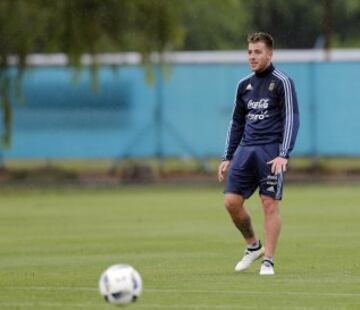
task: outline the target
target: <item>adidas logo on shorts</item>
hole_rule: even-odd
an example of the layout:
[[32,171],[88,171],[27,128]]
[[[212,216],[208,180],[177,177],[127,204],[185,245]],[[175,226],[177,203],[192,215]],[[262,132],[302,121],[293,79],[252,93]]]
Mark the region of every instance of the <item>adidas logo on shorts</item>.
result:
[[274,186],[271,186],[266,189],[268,192],[275,192],[275,190]]

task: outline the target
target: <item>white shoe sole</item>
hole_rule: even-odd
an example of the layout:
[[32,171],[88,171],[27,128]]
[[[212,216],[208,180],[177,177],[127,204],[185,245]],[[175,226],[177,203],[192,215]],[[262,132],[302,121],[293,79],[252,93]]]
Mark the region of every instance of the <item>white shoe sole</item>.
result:
[[265,263],[267,264],[262,263],[259,274],[261,275],[270,276],[275,274],[274,267],[275,266]]
[[265,270],[261,269],[259,274],[264,276],[268,276],[275,275],[275,273],[273,269],[269,270]]

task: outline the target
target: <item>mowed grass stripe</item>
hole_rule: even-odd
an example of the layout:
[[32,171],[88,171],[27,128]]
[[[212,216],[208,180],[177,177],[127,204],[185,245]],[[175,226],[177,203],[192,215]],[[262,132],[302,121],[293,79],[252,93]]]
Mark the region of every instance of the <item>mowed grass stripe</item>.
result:
[[[136,308],[141,309],[239,309],[238,305],[234,306],[228,305],[218,305],[210,304],[198,305],[194,304],[184,305],[173,304],[169,305],[153,304],[142,305],[144,304],[136,304]],[[16,305],[11,303],[1,303],[0,301],[0,305],[8,308],[9,309],[15,306],[17,310],[20,305],[23,308],[33,307],[37,307],[37,309],[41,309],[62,308],[65,304],[57,303],[44,302],[32,303],[21,303]],[[267,309],[282,310],[317,310],[317,308],[311,307],[291,307],[293,306],[276,307],[268,306]],[[71,307],[77,308],[98,309],[99,305],[89,304],[71,304]],[[257,306],[241,306],[241,309],[250,310],[259,309]]]
[[[170,289],[146,288],[146,291],[149,292],[169,294],[175,293],[188,294],[214,294],[237,295],[278,295],[285,295],[314,296],[312,295],[331,297],[331,296],[352,297],[360,297],[360,293],[323,293],[315,292],[317,293],[295,291],[275,292],[252,291],[246,290],[248,291],[215,290],[208,290],[188,289],[190,290],[182,289]],[[79,291],[98,292],[98,288],[94,287],[60,287],[22,286],[15,286],[13,287],[7,287],[4,289],[15,290],[20,290],[25,291],[29,290],[52,291],[61,291],[65,290],[72,291]]]

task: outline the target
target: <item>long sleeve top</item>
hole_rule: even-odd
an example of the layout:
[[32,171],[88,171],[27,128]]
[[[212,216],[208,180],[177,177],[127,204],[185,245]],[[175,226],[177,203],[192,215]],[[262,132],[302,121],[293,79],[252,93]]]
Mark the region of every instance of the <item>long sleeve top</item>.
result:
[[299,112],[296,93],[293,80],[281,71],[278,71],[271,63],[269,67],[260,73],[253,73],[239,81],[237,88],[236,93],[232,117],[228,129],[223,160],[231,160],[236,148],[240,145],[244,146],[279,143],[279,156],[288,158],[294,146],[299,126]]

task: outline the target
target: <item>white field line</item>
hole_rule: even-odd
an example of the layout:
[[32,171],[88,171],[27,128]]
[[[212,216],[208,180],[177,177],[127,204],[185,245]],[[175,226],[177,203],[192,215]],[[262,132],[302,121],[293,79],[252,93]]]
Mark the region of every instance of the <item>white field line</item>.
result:
[[[288,291],[284,291],[272,292],[243,290],[239,291],[235,290],[214,290],[182,289],[165,289],[149,288],[145,288],[146,292],[163,293],[202,294],[242,295],[250,296],[255,294],[255,296],[259,295],[263,296],[264,295],[278,295],[285,296],[283,295],[294,296],[314,296],[343,297],[359,297],[360,293],[350,293],[314,292]],[[98,291],[98,288],[88,287],[68,287],[62,286],[57,287],[37,286],[7,286],[2,289],[21,290],[27,290],[50,291],[62,291],[66,290],[71,291],[87,291],[91,292]]]

